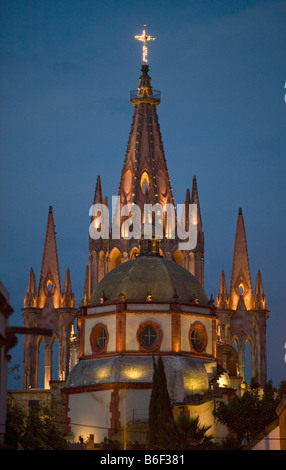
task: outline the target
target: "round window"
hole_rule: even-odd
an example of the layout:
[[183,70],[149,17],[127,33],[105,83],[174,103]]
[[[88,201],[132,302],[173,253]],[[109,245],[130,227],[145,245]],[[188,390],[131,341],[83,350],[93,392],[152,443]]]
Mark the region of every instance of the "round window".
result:
[[140,325],[137,332],[137,338],[140,346],[142,350],[146,350],[151,351],[157,350],[160,346],[162,338],[162,332],[160,327],[156,324],[148,321]]
[[201,348],[202,340],[201,342],[201,337],[199,331],[195,328],[194,328],[191,334],[191,341],[193,348],[197,351],[199,351]]
[[90,342],[93,354],[94,353],[100,353],[105,351],[107,346],[108,340],[108,332],[106,326],[102,324],[97,324],[92,330],[90,338]]
[[190,343],[191,349],[193,352],[200,353],[204,352],[206,350],[207,340],[207,336],[205,328],[202,324],[198,323],[195,323],[190,329]]

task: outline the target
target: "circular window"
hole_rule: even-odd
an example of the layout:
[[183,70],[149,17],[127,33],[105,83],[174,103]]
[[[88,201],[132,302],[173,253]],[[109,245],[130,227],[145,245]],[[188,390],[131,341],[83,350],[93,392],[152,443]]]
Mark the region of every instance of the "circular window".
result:
[[196,353],[200,353],[205,352],[207,344],[207,336],[205,327],[201,324],[199,323],[195,323],[195,324],[191,326],[189,335],[191,351],[195,352]]
[[153,351],[159,348],[161,343],[162,337],[162,332],[160,326],[153,322],[145,322],[139,326],[137,333],[137,337],[140,347],[145,350]]
[[106,351],[108,340],[109,335],[108,334],[107,327],[103,324],[97,324],[92,330],[90,338],[90,342],[93,354],[94,353],[101,353],[105,351]]

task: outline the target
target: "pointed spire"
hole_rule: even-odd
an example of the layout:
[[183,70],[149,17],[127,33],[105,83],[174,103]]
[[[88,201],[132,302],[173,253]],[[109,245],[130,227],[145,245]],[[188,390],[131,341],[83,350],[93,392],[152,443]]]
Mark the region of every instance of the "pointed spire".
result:
[[64,282],[64,286],[62,294],[61,302],[61,306],[64,307],[69,307],[74,308],[74,303],[75,305],[74,298],[74,294],[72,290],[70,272],[69,268],[67,268]]
[[[185,212],[186,213],[182,214],[182,217],[181,224],[184,228],[187,233],[189,230],[189,222],[190,224],[189,217],[189,211],[188,209],[191,202],[191,200],[190,191],[188,187],[186,191],[185,206]],[[185,220],[183,220],[183,215],[185,216]]]
[[98,175],[95,189],[94,200],[94,204],[101,203],[101,204],[103,203],[102,188],[100,175],[99,177]]
[[197,204],[197,243],[195,251],[195,269],[194,273],[197,279],[198,279],[202,286],[204,286],[204,234],[202,226],[202,220],[199,200],[197,182],[196,176],[193,176],[192,190],[191,195],[190,204]]
[[48,295],[52,296],[53,304],[56,309],[60,306],[61,289],[58,256],[57,252],[56,235],[53,214],[52,205],[49,209],[46,233],[42,263],[38,293],[38,307],[43,308]]
[[167,168],[158,118],[157,111],[157,106],[160,102],[160,92],[153,90],[151,83],[151,79],[148,73],[149,66],[145,64],[141,66],[142,74],[139,79],[139,85],[138,89],[131,93],[131,102],[134,106],[134,113],[122,171],[118,194],[120,198],[120,213],[124,204],[129,203],[134,203],[139,206],[142,215],[146,192],[148,191],[151,205],[158,203],[163,207],[168,203],[174,203],[173,195]]
[[200,207],[199,198],[198,194],[197,181],[196,176],[193,176],[193,180],[191,197],[190,202],[192,204],[197,204],[197,216],[198,230],[200,229],[201,231],[202,227],[202,221]]
[[253,307],[258,310],[266,310],[266,298],[265,296],[263,287],[261,274],[260,270],[258,270],[256,280],[255,288],[255,292],[253,296],[253,303],[254,303]]
[[219,294],[223,294],[227,295],[227,289],[225,275],[224,270],[222,270],[221,273],[219,289]]
[[224,270],[221,271],[221,272],[219,288],[219,292],[217,296],[217,307],[220,309],[229,309],[229,296],[227,292],[227,289],[225,275]]
[[244,221],[241,208],[240,207],[238,214],[235,239],[232,270],[230,289],[230,309],[236,310],[240,295],[242,295],[246,306],[248,310],[252,308],[252,286],[248,255],[246,235]]
[[24,297],[24,307],[33,307],[33,308],[37,306],[37,292],[36,279],[35,274],[32,267],[30,269],[28,281],[27,290]]

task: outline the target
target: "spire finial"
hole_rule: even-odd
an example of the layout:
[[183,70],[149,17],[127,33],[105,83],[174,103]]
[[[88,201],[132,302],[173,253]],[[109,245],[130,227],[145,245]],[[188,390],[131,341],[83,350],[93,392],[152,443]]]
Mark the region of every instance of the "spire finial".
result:
[[142,26],[144,27],[142,35],[137,35],[134,37],[135,39],[143,42],[143,63],[146,64],[147,64],[147,52],[148,54],[147,45],[147,41],[154,40],[156,38],[146,34],[146,25]]

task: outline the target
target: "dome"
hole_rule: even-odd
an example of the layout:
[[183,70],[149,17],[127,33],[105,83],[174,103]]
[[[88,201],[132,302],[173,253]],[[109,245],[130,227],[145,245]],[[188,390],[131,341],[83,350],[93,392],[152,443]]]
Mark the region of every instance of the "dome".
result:
[[93,292],[89,300],[88,304],[99,303],[103,292],[107,301],[117,301],[122,293],[127,301],[145,301],[147,295],[151,295],[152,301],[172,301],[176,295],[176,300],[183,302],[191,302],[195,296],[199,303],[203,305],[208,304],[208,298],[205,291],[197,279],[188,271],[177,263],[170,261],[158,256],[145,256],[141,255],[134,259],[123,263],[112,270],[102,279]]
[[[117,356],[107,357],[92,359],[85,361],[79,361],[71,371],[68,377],[66,388],[104,385],[116,383],[120,385],[122,383],[142,383],[152,383],[153,379],[153,360],[151,356],[144,356],[121,355]],[[179,356],[164,356],[163,359],[168,387],[170,396],[173,402],[182,402],[186,397],[195,393],[201,394],[206,393],[209,389],[209,380],[216,374],[216,368],[213,367],[213,361],[204,361],[195,358]],[[211,368],[207,365],[210,364]]]

